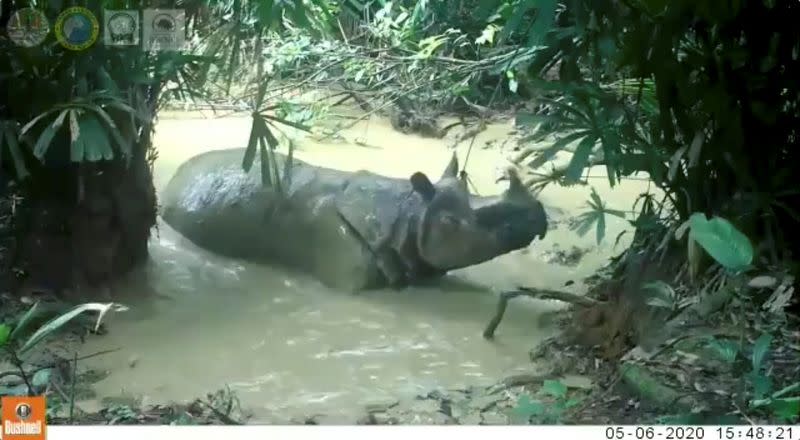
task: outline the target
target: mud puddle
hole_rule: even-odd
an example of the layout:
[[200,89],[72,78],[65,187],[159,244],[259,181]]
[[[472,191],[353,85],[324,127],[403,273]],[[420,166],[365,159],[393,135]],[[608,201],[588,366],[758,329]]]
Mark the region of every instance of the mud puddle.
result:
[[[91,338],[80,348],[85,354],[119,346],[120,351],[86,360],[82,367],[111,371],[108,377],[95,385],[98,400],[80,402],[86,410],[108,397],[127,397],[143,403],[189,400],[228,385],[257,423],[283,422],[299,415],[321,414],[358,418],[366,405],[379,399],[411,397],[434,388],[454,388],[489,384],[505,376],[531,370],[527,350],[554,332],[544,315],[561,307],[560,303],[544,301],[521,301],[509,310],[493,344],[483,340],[480,333],[494,312],[497,292],[519,285],[560,288],[572,280],[571,291],[582,292],[580,280],[594,272],[614,253],[613,240],[627,225],[616,219],[608,219],[606,237],[612,237],[597,247],[593,233],[581,238],[567,228],[566,221],[583,211],[590,188],[549,188],[541,196],[554,225],[543,242],[536,242],[529,248],[456,273],[436,285],[355,295],[329,290],[312,279],[278,267],[267,267],[219,257],[199,249],[162,223],[150,244],[151,260],[147,268],[116,288],[119,300],[132,307],[130,311],[109,318],[109,334]],[[403,178],[419,170],[438,177],[451,154],[451,139],[425,139],[396,132],[386,120],[373,118],[343,132],[343,140],[320,142],[308,137],[299,141],[296,156],[311,163],[348,170],[364,169]],[[161,115],[155,139],[159,154],[155,178],[157,188],[163,187],[179,164],[202,151],[245,146],[251,123],[248,117],[213,119],[185,113]],[[478,137],[466,168],[481,195],[501,192],[504,186],[495,182],[506,154],[479,147],[489,141],[497,143],[507,139],[511,124],[492,125]],[[644,182],[631,181],[610,192],[605,178],[591,182],[611,207],[628,210],[636,196],[646,188]],[[568,249],[574,246],[586,250],[579,261],[566,265],[551,262],[553,249]],[[469,143],[456,148],[463,161]],[[617,246],[628,244],[624,236]]]

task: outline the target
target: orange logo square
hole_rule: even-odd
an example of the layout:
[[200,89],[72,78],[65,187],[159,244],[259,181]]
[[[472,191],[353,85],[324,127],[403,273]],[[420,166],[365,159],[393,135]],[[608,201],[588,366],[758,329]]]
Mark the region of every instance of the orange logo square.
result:
[[2,397],[0,404],[2,407],[2,436],[3,440],[13,439],[22,440],[44,440],[46,432],[46,404],[44,396],[37,396],[33,397]]

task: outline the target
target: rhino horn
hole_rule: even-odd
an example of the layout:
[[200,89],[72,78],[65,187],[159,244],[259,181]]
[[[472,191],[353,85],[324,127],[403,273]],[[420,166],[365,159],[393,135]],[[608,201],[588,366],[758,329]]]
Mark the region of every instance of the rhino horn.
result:
[[455,152],[454,152],[450,161],[444,171],[441,178],[443,179],[448,178],[457,178],[458,174],[459,165],[457,156]]
[[509,186],[507,192],[509,194],[527,194],[527,190],[522,182],[516,169],[512,167],[508,167],[507,174],[509,182]]

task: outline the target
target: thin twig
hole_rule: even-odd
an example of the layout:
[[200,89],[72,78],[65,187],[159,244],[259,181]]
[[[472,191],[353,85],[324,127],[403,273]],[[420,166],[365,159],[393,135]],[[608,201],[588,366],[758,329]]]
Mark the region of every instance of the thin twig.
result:
[[23,364],[16,351],[11,351],[12,359],[15,366],[19,372],[18,376],[21,377],[28,390],[28,394],[31,394],[33,392],[33,388],[23,368]]
[[78,359],[77,352],[74,353],[72,376],[72,379],[70,397],[69,420],[71,425],[74,421],[75,397],[75,390],[77,378],[77,365]]
[[[53,382],[49,383],[56,391],[60,396],[61,398],[65,400],[65,401],[70,399],[70,398],[67,394],[57,383]],[[74,407],[78,412],[79,413],[84,415],[88,413],[76,404]]]
[[740,407],[735,401],[732,401],[732,404],[735,408],[739,414],[741,414],[744,419],[751,425],[757,425],[757,423],[752,420]]

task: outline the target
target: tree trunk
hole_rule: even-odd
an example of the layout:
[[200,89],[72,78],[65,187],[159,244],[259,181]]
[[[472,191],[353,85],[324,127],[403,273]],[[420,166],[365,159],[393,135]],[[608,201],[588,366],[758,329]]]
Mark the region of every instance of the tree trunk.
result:
[[59,294],[73,300],[106,299],[114,280],[144,262],[148,255],[148,241],[151,229],[155,225],[157,205],[151,170],[147,162],[145,145],[149,143],[148,135],[128,164],[119,160],[68,165],[55,168],[39,167],[28,185],[24,214],[17,220],[22,229],[18,230],[19,244],[14,261],[17,268],[22,269],[22,276],[17,279],[17,291],[22,294],[37,291]]

